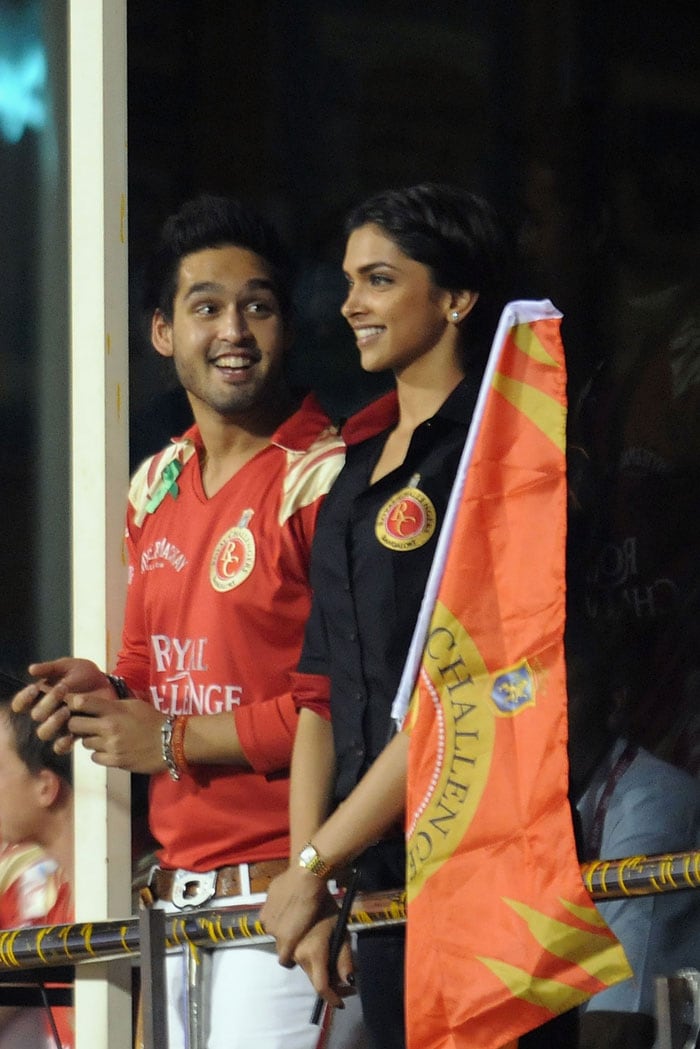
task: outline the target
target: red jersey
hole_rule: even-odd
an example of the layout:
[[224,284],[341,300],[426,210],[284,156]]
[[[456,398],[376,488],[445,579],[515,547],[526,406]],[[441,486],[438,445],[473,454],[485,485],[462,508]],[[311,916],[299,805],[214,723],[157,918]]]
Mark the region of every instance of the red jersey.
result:
[[42,849],[32,844],[1,844],[0,849],[0,928],[9,929],[37,925],[66,923],[72,921],[72,907],[70,887],[63,879],[55,861],[46,856]]
[[345,446],[314,398],[310,396],[296,413],[281,426],[265,447],[210,499],[204,493],[200,468],[201,437],[196,425],[164,451],[146,461],[135,474],[130,488],[126,537],[129,560],[129,581],[124,631],[116,672],[163,713],[202,716],[229,711],[252,771],[226,766],[194,766],[176,782],[165,771],[151,777],[150,829],[161,846],[159,857],[164,866],[203,871],[234,863],[288,856],[288,768],[297,720],[289,683],[299,656],[310,603],[308,568],[310,546],[320,505],[342,465]]
[[[55,861],[46,856],[37,845],[3,845],[0,849],[0,928],[6,929],[70,923],[73,919],[71,888],[63,879]],[[0,1036],[0,1044],[16,1045],[20,1044],[53,1047],[55,1043],[44,1009],[30,1007],[22,1009]],[[51,1008],[63,1049],[71,1049],[74,1045],[73,1008],[60,1006]],[[50,983],[50,970],[47,974]]]

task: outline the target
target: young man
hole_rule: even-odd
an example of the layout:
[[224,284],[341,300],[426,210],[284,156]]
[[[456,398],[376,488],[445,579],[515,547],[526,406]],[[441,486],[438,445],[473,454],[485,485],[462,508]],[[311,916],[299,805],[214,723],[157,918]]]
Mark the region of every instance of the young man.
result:
[[[73,801],[71,757],[54,753],[52,745],[37,738],[34,724],[27,715],[12,711],[11,701],[20,683],[0,673],[0,838],[3,844],[0,854],[0,928],[16,928],[31,925],[57,924],[71,921],[73,916],[71,890],[73,866]],[[63,1007],[52,1010],[57,1029],[55,1033],[45,1010],[32,1007],[4,1008],[0,1010],[0,1049],[42,1049],[46,1046],[56,1047],[56,1033],[65,1049],[73,1046],[72,1010]]]
[[[285,381],[284,358],[290,339],[290,276],[287,258],[274,232],[255,214],[230,199],[204,197],[190,202],[166,222],[151,273],[152,342],[159,353],[171,358],[194,413],[195,426],[137,470],[130,489],[127,523],[129,583],[122,647],[111,678],[86,660],[66,659],[31,666],[42,687],[30,686],[14,702],[18,708],[33,706],[45,738],[68,732],[56,745],[65,750],[79,736],[96,763],[151,774],[149,824],[162,849],[150,888],[167,908],[262,899],[271,878],[285,867],[288,854],[288,769],[296,721],[290,686],[310,605],[308,574],[309,549],[320,505],[343,462],[343,444],[312,396],[299,403]],[[320,1032],[308,1021],[314,1001],[302,970],[281,971],[272,948],[246,948],[214,952],[209,1049],[314,1049]],[[186,1010],[181,958],[168,960],[170,1049],[185,1045]],[[335,1017],[331,1045],[359,1046],[359,1005]]]

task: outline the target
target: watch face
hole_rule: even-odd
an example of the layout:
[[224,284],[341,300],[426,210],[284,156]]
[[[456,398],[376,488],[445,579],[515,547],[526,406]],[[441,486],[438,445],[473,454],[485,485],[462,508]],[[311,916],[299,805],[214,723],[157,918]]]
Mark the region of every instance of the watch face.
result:
[[325,876],[329,868],[325,862],[319,855],[313,844],[307,844],[301,851],[299,855],[299,865],[319,877]]
[[306,845],[301,851],[299,855],[299,865],[306,868],[317,856],[316,850],[310,845]]

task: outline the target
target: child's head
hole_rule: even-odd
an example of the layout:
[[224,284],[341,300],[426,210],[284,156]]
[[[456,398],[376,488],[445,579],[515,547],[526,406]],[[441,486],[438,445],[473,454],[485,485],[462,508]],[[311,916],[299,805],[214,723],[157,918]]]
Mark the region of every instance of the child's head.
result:
[[72,759],[70,755],[60,755],[55,753],[51,742],[40,740],[36,733],[36,724],[27,713],[17,713],[12,710],[11,699],[26,683],[0,671],[0,839],[10,843],[33,841],[42,844],[43,830],[46,818],[54,807],[72,791]]

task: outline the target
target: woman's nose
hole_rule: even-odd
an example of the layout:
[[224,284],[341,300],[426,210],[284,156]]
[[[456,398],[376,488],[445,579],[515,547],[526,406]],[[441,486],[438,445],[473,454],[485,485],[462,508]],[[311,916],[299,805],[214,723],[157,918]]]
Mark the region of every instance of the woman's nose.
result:
[[360,299],[358,294],[357,287],[353,285],[349,288],[345,299],[341,306],[340,312],[346,319],[360,310]]

